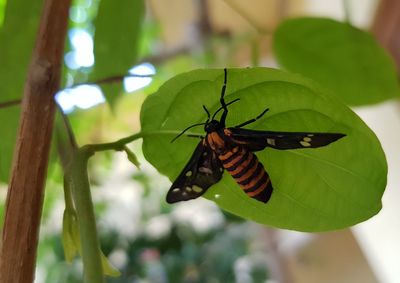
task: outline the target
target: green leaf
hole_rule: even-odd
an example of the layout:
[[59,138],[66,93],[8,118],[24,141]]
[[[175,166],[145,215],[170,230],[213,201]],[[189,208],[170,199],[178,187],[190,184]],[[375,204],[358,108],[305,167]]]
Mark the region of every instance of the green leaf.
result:
[[4,16],[4,12],[6,4],[6,0],[0,0],[0,29],[3,24]]
[[[9,0],[6,5],[4,22],[2,26],[0,24],[0,52],[1,56],[0,73],[0,95],[0,103],[2,103],[22,98],[24,85],[36,34],[38,27],[40,13],[43,1],[39,0],[30,1],[18,0]],[[8,182],[9,174],[18,126],[20,107],[17,105],[5,108],[0,108],[0,121],[7,121],[7,123],[3,123],[1,127],[0,160],[0,182]]]
[[[97,16],[95,20],[94,52],[95,60],[94,70],[91,75],[92,80],[118,75],[124,74],[136,63],[138,51],[141,25],[144,15],[144,1],[140,0],[121,0],[117,1],[113,0],[101,0]],[[121,83],[115,84],[103,85],[102,88],[108,102],[113,105],[118,97],[118,95],[122,90]]]
[[[63,221],[62,242],[65,256],[67,262],[71,262],[77,253],[81,254],[82,251],[81,246],[81,241],[79,235],[79,229],[77,221],[77,216],[75,211],[64,210]],[[120,276],[120,272],[110,263],[101,250],[100,253],[103,272],[104,274],[112,277],[116,277]]]
[[139,170],[140,168],[140,162],[138,160],[136,155],[125,145],[124,148],[124,150],[126,153],[129,161],[135,165]]
[[324,86],[348,105],[361,105],[378,103],[392,98],[399,97],[400,92],[394,62],[383,48],[378,43],[371,34],[345,23],[323,18],[298,18],[285,21],[276,30],[273,43],[274,52],[280,65],[289,71],[299,73],[314,80]]
[[[250,68],[246,69],[228,69],[227,102],[240,97],[240,101],[229,106],[227,126],[233,126],[257,116],[268,106],[270,111],[258,121],[245,127],[261,130],[318,132],[338,132],[348,135],[326,147],[314,149],[304,149],[280,151],[269,148],[255,153],[270,175],[274,189],[271,199],[267,204],[249,198],[225,171],[222,180],[208,190],[205,197],[216,202],[221,208],[247,219],[276,227],[304,231],[324,231],[347,227],[365,220],[379,212],[381,208],[381,198],[386,185],[387,166],[385,157],[379,142],[374,133],[349,108],[327,95],[314,83],[297,75],[267,68]],[[146,99],[142,107],[141,116],[142,131],[144,135],[143,150],[146,159],[172,180],[176,178],[190,157],[199,139],[182,137],[171,144],[171,139],[188,126],[206,120],[206,114],[202,108],[203,103],[211,112],[218,109],[223,76],[223,70],[197,70],[176,76],[164,84],[157,92]],[[190,130],[195,134],[205,134],[201,126]]]
[[118,269],[117,269],[110,263],[105,255],[104,255],[102,251],[100,255],[101,257],[102,266],[103,272],[104,274],[113,277],[119,277],[121,274]]
[[66,209],[65,211],[64,209],[63,220],[62,243],[66,260],[68,263],[72,262],[75,255],[79,252],[80,248],[80,244],[78,226],[76,216],[76,214]]

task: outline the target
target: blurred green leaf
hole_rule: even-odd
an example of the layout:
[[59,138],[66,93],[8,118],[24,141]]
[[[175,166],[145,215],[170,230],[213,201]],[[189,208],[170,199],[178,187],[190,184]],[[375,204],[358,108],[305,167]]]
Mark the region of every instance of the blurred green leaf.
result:
[[107,257],[101,251],[100,257],[101,255],[101,259],[103,271],[104,274],[113,277],[117,277],[121,275],[121,273],[109,262]]
[[138,160],[136,155],[126,146],[124,146],[124,150],[126,153],[129,161],[135,165],[139,170],[140,168],[140,162]]
[[[0,52],[1,56],[0,73],[0,92],[1,94],[0,103],[21,99],[27,72],[28,65],[34,44],[35,37],[38,26],[40,13],[43,0],[26,1],[22,0],[8,0],[6,6],[3,26],[0,25]],[[1,129],[0,158],[0,181],[8,183],[8,179],[12,158],[18,125],[20,108],[19,105],[5,108],[0,108],[0,121],[7,121],[7,123],[2,123]]]
[[285,21],[278,27],[274,35],[273,48],[279,64],[289,71],[299,73],[312,79],[329,89],[333,95],[338,97],[347,104],[354,105],[374,104],[392,98],[399,97],[400,93],[394,62],[387,53],[378,43],[371,34],[345,23],[323,18],[298,18]]
[[[65,257],[67,262],[71,263],[73,259],[77,253],[81,254],[81,243],[79,235],[79,229],[77,220],[77,216],[75,211],[71,211],[66,209],[63,216],[63,223],[62,242],[64,250]],[[101,259],[103,271],[104,274],[110,276],[115,277],[120,276],[120,272],[114,267],[112,265],[108,260],[106,256],[101,251]]]
[[64,209],[63,220],[62,242],[64,250],[65,258],[67,262],[71,263],[75,255],[79,252],[80,246],[79,234],[78,229],[77,223],[76,214],[66,209],[65,211]]
[[[269,106],[270,110],[263,118],[247,127],[261,130],[326,132],[335,132],[346,133],[346,137],[323,148],[279,151],[270,148],[256,153],[270,175],[274,188],[271,200],[265,204],[247,197],[229,175],[225,173],[222,180],[207,191],[205,197],[216,202],[221,208],[240,216],[260,223],[282,228],[304,231],[324,231],[347,227],[365,220],[379,212],[381,208],[381,197],[386,185],[387,166],[385,157],[379,142],[374,133],[349,108],[327,95],[315,84],[300,76],[272,69],[263,68],[233,69],[228,70],[227,102],[240,97],[240,102],[231,105],[226,126],[233,126],[256,116]],[[191,155],[199,140],[183,136],[174,143],[170,143],[171,139],[189,125],[206,121],[206,114],[202,108],[203,104],[213,112],[218,108],[223,76],[223,70],[197,70],[179,75],[165,83],[156,93],[148,97],[142,106],[141,119],[142,131],[153,133],[144,137],[143,146],[144,155],[159,171],[173,180],[180,172]],[[190,132],[197,134],[204,134],[203,129],[199,126]]]
[[[102,0],[100,3],[98,13],[94,23],[95,27],[94,46],[95,64],[94,69],[91,75],[91,80],[99,79],[116,75],[124,74],[136,63],[139,45],[139,38],[142,21],[144,16],[145,8],[143,0],[121,0],[117,1],[113,0]],[[102,85],[102,89],[108,102],[113,105],[122,89],[120,82],[115,84]]]
[[2,25],[3,25],[4,15],[6,3],[6,0],[0,0],[0,29]]

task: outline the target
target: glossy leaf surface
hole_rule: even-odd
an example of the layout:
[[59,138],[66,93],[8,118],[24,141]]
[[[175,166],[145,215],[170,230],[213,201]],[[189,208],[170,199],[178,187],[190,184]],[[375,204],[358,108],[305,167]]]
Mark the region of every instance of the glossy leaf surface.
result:
[[387,53],[378,43],[371,34],[348,24],[324,18],[298,18],[285,21],[278,27],[274,35],[273,48],[279,64],[284,68],[292,72],[298,73],[314,80],[329,89],[331,93],[349,105],[361,105],[378,103],[396,97],[400,97],[400,90],[397,78],[394,62]]
[[[43,1],[39,0],[31,1],[17,0],[7,1],[5,12],[3,26],[0,25],[0,51],[1,57],[0,72],[0,76],[2,80],[0,84],[0,103],[5,103],[11,101],[18,100],[22,98],[28,66],[34,45],[35,37],[38,29],[39,19]],[[18,105],[0,108],[0,121],[8,121],[2,124],[1,129],[0,156],[0,182],[8,182],[9,173],[11,165],[19,119],[20,107]]]
[[[95,22],[94,50],[95,58],[95,66],[94,71],[91,75],[92,79],[99,79],[127,73],[129,68],[133,67],[136,62],[139,44],[138,40],[140,33],[141,25],[144,15],[144,1],[140,0],[121,0],[117,1],[111,0],[101,0],[98,13]],[[113,104],[122,90],[121,82],[111,84],[106,84],[102,85],[102,90],[104,91],[107,101]]]
[[[207,191],[205,197],[216,202],[220,207],[235,214],[257,222],[277,227],[305,231],[322,231],[346,227],[365,220],[374,215],[381,209],[381,197],[386,185],[387,164],[381,146],[375,135],[349,108],[326,95],[313,83],[297,75],[266,68],[228,70],[227,102],[240,97],[240,101],[230,106],[226,126],[233,126],[256,116],[269,106],[269,112],[255,123],[246,128],[262,130],[318,132],[337,132],[346,134],[346,137],[325,147],[314,149],[303,149],[282,151],[269,148],[256,153],[270,175],[274,189],[271,200],[266,204],[251,199],[244,194],[231,176],[225,172],[222,180]],[[203,103],[211,112],[219,108],[219,100],[223,77],[223,70],[197,70],[179,75],[170,80],[144,102],[141,114],[142,131],[148,134],[144,136],[143,149],[146,158],[162,173],[174,180],[190,157],[199,139],[183,137],[171,144],[171,139],[189,125],[205,121],[206,115],[202,108]],[[194,129],[191,133],[204,134],[202,126]]]

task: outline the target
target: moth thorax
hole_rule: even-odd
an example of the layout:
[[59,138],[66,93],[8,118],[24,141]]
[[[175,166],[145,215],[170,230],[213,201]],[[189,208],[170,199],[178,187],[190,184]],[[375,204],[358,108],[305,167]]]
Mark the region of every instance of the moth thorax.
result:
[[226,151],[226,145],[224,140],[222,136],[216,131],[212,132],[207,135],[207,140],[212,150],[216,152],[218,154]]

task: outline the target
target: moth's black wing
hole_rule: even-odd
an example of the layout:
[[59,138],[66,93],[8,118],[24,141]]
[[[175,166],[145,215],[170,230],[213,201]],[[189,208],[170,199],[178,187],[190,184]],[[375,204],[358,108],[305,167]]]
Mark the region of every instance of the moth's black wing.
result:
[[337,133],[324,133],[302,132],[287,132],[261,131],[238,128],[228,128],[226,132],[235,143],[241,144],[252,151],[258,151],[264,149],[265,147],[269,147],[282,150],[288,149],[309,148],[315,148],[325,146],[345,136],[345,134]]
[[222,178],[223,170],[222,164],[216,155],[206,143],[202,140],[201,140],[190,159],[182,171],[173,183],[169,191],[168,191],[166,199],[168,203],[173,203],[197,198],[206,192],[207,189],[212,185],[216,183]]

